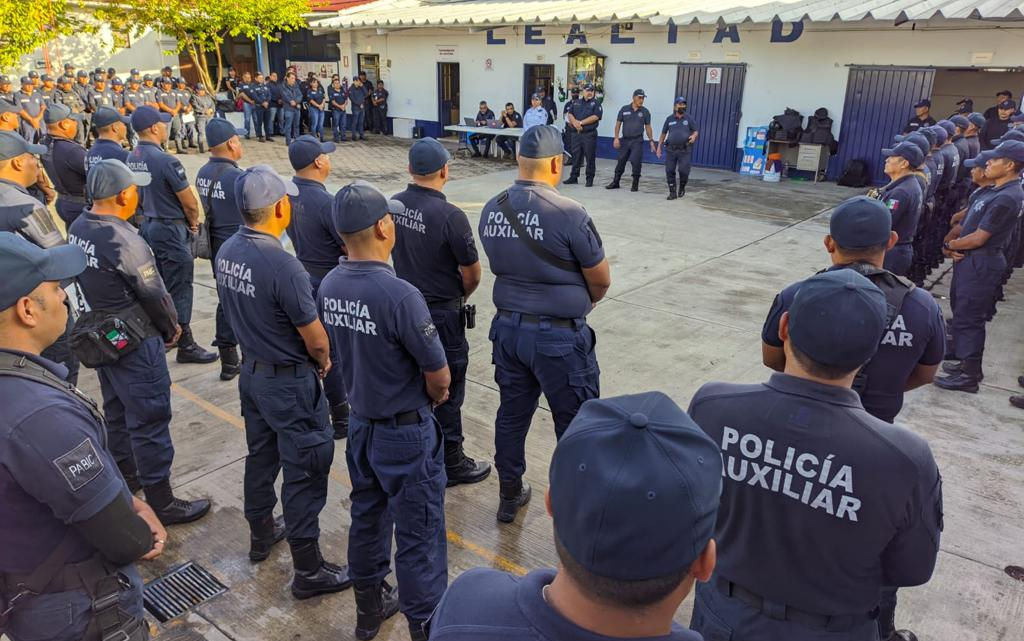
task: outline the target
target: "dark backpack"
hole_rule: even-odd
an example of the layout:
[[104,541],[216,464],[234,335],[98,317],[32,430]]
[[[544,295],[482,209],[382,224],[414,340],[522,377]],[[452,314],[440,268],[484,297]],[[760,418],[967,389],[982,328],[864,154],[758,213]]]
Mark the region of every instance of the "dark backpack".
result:
[[847,164],[841,176],[838,181],[838,185],[849,187],[862,188],[868,186],[871,182],[870,172],[866,161],[859,159],[852,159]]

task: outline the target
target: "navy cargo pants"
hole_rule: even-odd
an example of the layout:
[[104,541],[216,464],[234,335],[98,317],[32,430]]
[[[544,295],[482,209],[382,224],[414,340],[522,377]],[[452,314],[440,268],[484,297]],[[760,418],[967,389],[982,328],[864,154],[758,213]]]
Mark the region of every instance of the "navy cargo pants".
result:
[[641,175],[641,165],[643,153],[643,136],[637,136],[629,138],[620,138],[620,144],[618,157],[614,175],[616,180],[620,178],[624,173],[627,162],[631,164],[633,178],[639,178]]
[[831,617],[821,616],[821,625],[786,620],[786,606],[765,599],[759,609],[733,596],[726,596],[721,587],[722,580],[714,575],[709,582],[697,584],[693,611],[689,628],[700,633],[706,641],[772,641],[784,639],[788,641],[822,641],[826,640],[859,641],[879,641],[877,621],[866,613],[862,615]]
[[495,424],[495,463],[501,481],[513,482],[521,478],[526,469],[525,442],[542,391],[550,407],[557,437],[561,437],[584,401],[599,397],[599,369],[595,351],[596,335],[583,318],[570,320],[541,317],[531,321],[518,312],[499,311],[492,322],[489,336],[492,343],[492,357],[495,368],[495,379],[500,391],[500,401]]
[[434,414],[440,424],[445,442],[449,446],[460,444],[464,441],[461,410],[465,397],[469,350],[461,309],[444,309],[439,306],[430,306],[430,312],[440,340],[444,348],[451,377],[448,401],[434,408]]
[[178,321],[183,327],[190,324],[192,315],[194,260],[191,251],[189,239],[189,231],[184,220],[172,220],[151,218],[147,217],[141,228],[141,234],[153,251],[158,270],[173,301],[178,317]]
[[[342,370],[336,350],[331,344],[330,352],[330,356],[333,366],[326,376],[323,380],[323,385],[330,407],[334,408],[347,403],[347,395],[342,374]],[[310,279],[312,287],[312,293],[314,300],[317,300],[319,286],[323,277],[327,274],[317,275],[310,273]]]
[[586,164],[586,179],[592,182],[596,174],[596,157],[597,129],[588,131],[575,132],[572,137],[573,147],[571,153],[573,160],[573,164],[570,173],[570,178],[578,179],[585,160]]
[[667,182],[670,187],[676,186],[677,182],[677,173],[679,187],[685,187],[688,181],[691,167],[691,150],[687,147],[681,147],[667,146],[665,167]]
[[108,448],[123,473],[137,469],[138,477],[143,486],[150,486],[169,478],[174,451],[169,429],[171,417],[170,387],[171,383],[162,338],[151,337],[144,340],[138,348],[110,366],[97,368],[101,389],[108,436]]
[[[227,320],[221,303],[218,299],[215,316],[215,338],[212,345],[218,348],[229,348],[237,346],[238,342],[233,330]],[[237,227],[215,227],[210,229],[211,252],[212,256],[210,263],[216,281],[216,258],[222,245],[237,231]]]
[[957,358],[963,361],[965,371],[974,376],[980,375],[986,336],[986,322],[997,297],[1006,268],[1006,257],[999,249],[982,249],[969,251],[966,257],[954,264],[950,295],[953,317],[949,327],[953,338],[953,349]]
[[346,454],[352,487],[348,555],[351,579],[358,588],[370,587],[384,580],[390,571],[391,543],[393,534],[397,547],[395,559],[401,610],[409,620],[421,622],[430,616],[447,587],[447,549],[444,506],[444,493],[447,480],[443,457],[443,439],[430,407],[425,407],[384,420],[369,419],[352,412]]
[[311,364],[277,366],[244,360],[239,379],[239,391],[248,449],[244,473],[244,512],[247,520],[254,521],[271,514],[277,502],[274,485],[279,471],[283,472],[281,498],[289,542],[319,539],[319,515],[326,502],[330,469],[334,455],[333,431],[329,419],[327,402],[315,370]]

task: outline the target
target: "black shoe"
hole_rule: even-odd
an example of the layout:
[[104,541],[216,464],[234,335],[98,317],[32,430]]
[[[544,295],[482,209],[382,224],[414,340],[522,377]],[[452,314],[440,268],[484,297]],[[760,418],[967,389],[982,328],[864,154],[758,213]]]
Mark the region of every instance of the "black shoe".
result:
[[478,151],[474,150],[472,156],[473,157],[481,157],[481,153]]
[[573,177],[570,177],[570,178],[564,181],[563,180],[563,184],[569,185],[573,185],[578,184],[578,179]]
[[1009,401],[1012,406],[1022,409],[1024,409],[1024,395],[1015,395],[1009,397]]
[[677,191],[675,186],[674,185],[670,185],[669,194],[667,198],[667,200],[673,200],[677,199]]
[[907,630],[897,630],[887,639],[882,641],[918,641],[918,637],[911,631]]
[[399,597],[397,588],[393,588],[386,582],[382,582],[367,588],[354,587],[357,612],[355,635],[360,641],[368,641],[374,639],[377,635],[383,622],[397,613],[399,608]]
[[686,185],[684,184],[679,187],[678,193],[679,197],[683,197],[686,193],[685,189]]
[[963,373],[961,361],[957,360],[948,360],[943,362],[941,368],[944,373],[953,375],[957,375]]
[[348,434],[349,422],[349,405],[346,403],[331,407],[330,411],[333,428],[333,439],[338,440],[346,438]]
[[272,514],[255,521],[249,521],[250,531],[250,544],[249,559],[253,562],[261,562],[269,557],[272,547],[284,539],[286,534],[286,528],[283,516],[274,517]]
[[347,566],[340,566],[324,561],[317,541],[307,541],[291,545],[291,550],[293,561],[294,575],[291,591],[294,598],[302,600],[323,594],[338,592],[346,589],[352,585]]
[[620,187],[619,181],[620,180],[616,179],[612,181],[612,182],[605,186],[606,189],[619,189]]
[[532,490],[529,484],[520,479],[514,482],[510,482],[500,481],[500,487],[499,504],[496,517],[499,522],[510,523],[514,521],[518,511],[529,502],[532,494]]
[[176,359],[178,363],[188,363],[207,364],[216,361],[218,358],[217,354],[208,351],[204,349],[196,343],[188,325],[182,325],[182,333],[178,343],[177,354]]
[[959,375],[937,378],[933,381],[935,385],[943,389],[951,391],[962,391],[970,393],[977,393],[979,389],[978,379],[965,373],[961,372]]
[[639,181],[639,177],[633,177],[631,186],[630,191],[632,192],[636,192],[638,191]]
[[174,496],[168,478],[158,483],[144,488],[146,500],[164,526],[187,523],[197,520],[203,516],[210,510],[211,504],[208,499],[202,499],[191,501],[180,499]]
[[446,446],[445,459],[447,482],[447,487],[463,484],[472,484],[482,481],[488,477],[491,471],[491,465],[486,462],[478,462],[464,453],[461,443],[450,448]]
[[275,139],[272,137],[268,136],[267,138],[266,136],[266,142],[275,142]]
[[263,136],[259,136],[257,141],[262,143],[267,141],[266,140]]
[[1017,380],[1018,384],[1020,387],[1024,388],[1024,376],[1019,376]]
[[428,641],[428,636],[424,628],[426,621],[414,620],[408,620],[411,641]]
[[222,347],[218,349],[221,365],[220,380],[225,381],[231,380],[238,376],[240,372],[240,362],[238,352],[236,347]]
[[585,187],[591,187],[594,185],[594,181],[592,178],[588,178],[585,183]]

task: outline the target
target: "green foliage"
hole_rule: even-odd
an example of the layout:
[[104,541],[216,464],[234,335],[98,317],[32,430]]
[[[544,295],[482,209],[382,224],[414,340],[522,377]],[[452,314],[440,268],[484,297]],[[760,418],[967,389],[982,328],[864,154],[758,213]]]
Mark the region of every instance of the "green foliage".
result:
[[69,34],[89,28],[72,15],[67,0],[49,0],[45,2],[35,2],[15,0],[0,0],[0,70],[10,69],[18,63],[22,56],[30,53],[60,35]]
[[[110,23],[117,30],[126,30],[136,37],[148,27],[177,39],[177,53],[185,52],[194,63],[202,81],[211,92],[220,84],[223,74],[220,47],[227,37],[243,36],[253,40],[258,36],[269,41],[276,41],[274,34],[278,32],[290,32],[305,26],[304,14],[310,13],[311,0],[120,0],[95,11],[96,17]],[[216,80],[207,73],[208,56],[215,56],[217,75]]]

